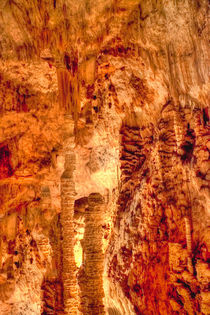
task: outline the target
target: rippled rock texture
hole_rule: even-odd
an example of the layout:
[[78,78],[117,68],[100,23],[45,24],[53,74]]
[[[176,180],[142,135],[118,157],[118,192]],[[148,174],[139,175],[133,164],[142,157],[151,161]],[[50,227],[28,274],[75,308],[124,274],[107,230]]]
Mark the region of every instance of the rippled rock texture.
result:
[[78,314],[141,315],[195,314],[206,315],[210,314],[209,194],[209,156],[210,144],[209,121],[208,37],[209,27],[208,19],[209,5],[208,0],[51,0],[1,0],[0,5],[0,315],[51,315]]

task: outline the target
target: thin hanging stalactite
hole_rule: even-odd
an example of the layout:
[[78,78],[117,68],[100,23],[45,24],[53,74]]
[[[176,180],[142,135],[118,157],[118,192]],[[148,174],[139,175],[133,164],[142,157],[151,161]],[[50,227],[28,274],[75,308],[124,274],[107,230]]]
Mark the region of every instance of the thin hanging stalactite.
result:
[[79,113],[80,111],[80,96],[79,77],[79,73],[73,74],[69,71],[65,69],[61,69],[57,69],[58,86],[59,92],[59,97],[60,109],[67,113],[71,114],[75,122],[77,122]]

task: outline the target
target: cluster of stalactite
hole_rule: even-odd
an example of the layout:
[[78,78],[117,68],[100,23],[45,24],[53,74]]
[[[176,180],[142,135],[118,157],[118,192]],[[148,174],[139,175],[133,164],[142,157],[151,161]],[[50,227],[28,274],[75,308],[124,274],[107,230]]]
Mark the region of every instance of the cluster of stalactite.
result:
[[[62,69],[58,69],[57,72],[58,81],[59,95],[61,109],[65,112],[68,113],[72,115],[74,120],[77,121],[80,110],[80,81],[78,76],[79,76],[78,72],[73,67],[73,70]],[[75,62],[74,67],[76,67],[76,63]]]
[[137,125],[128,125],[124,122],[120,130],[121,138],[121,154],[120,158],[121,172],[121,191],[118,203],[119,203],[119,211],[123,211],[129,208],[129,202],[131,202],[133,197],[133,193],[138,183],[137,177],[139,176],[139,171],[143,169],[146,175],[147,170],[144,165],[146,159],[146,155],[148,151],[146,148],[153,140],[152,132],[151,128],[148,128],[144,137],[144,130],[140,131],[140,127]]
[[[0,311],[3,315],[14,314],[40,314],[44,315],[83,314],[142,314],[209,315],[209,241],[207,229],[207,210],[209,199],[209,111],[207,107],[208,69],[208,0],[163,1],[159,0],[105,1],[45,0],[39,1],[19,0],[15,1],[0,1],[0,59],[0,119],[0,203]],[[76,230],[76,187],[80,187],[80,196],[86,196],[81,227]],[[121,147],[119,159],[121,175],[117,171],[118,188],[105,175],[114,173],[111,164],[119,165],[116,157],[109,154],[111,146]],[[108,190],[110,211],[105,212],[104,189]],[[78,178],[74,178],[75,154],[79,154]],[[106,229],[105,214],[108,218],[112,231],[103,233]],[[103,278],[104,264],[108,277]],[[110,290],[103,290],[104,281]],[[78,251],[79,261],[76,256],[75,243]]]
[[[118,236],[114,236],[110,244],[110,255],[111,259],[108,275],[115,282],[119,283],[124,293],[132,302],[135,313],[152,314],[171,314],[175,312],[193,314],[201,314],[207,310],[207,302],[206,287],[203,281],[205,270],[204,264],[209,258],[202,258],[196,249],[198,242],[202,248],[206,246],[205,231],[197,229],[196,206],[201,208],[206,192],[205,188],[208,169],[206,162],[207,138],[207,127],[202,110],[196,108],[191,113],[188,106],[182,108],[175,105],[169,100],[163,107],[155,128],[150,124],[138,127],[122,126],[121,181],[122,185],[119,198],[119,209],[116,221],[116,227],[118,231]],[[197,196],[197,189],[189,180],[189,169],[190,169],[200,190],[200,197]],[[198,168],[202,159],[202,171]],[[197,198],[197,206],[194,205]],[[206,175],[201,177],[201,173]]]

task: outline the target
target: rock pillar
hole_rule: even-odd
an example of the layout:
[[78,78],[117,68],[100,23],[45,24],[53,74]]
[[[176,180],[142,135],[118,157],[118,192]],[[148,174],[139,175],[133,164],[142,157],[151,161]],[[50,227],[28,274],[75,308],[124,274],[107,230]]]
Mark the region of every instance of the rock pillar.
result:
[[70,117],[66,117],[66,121],[64,133],[64,140],[65,164],[64,171],[61,177],[61,216],[62,232],[63,268],[62,273],[64,293],[64,306],[65,314],[71,315],[70,314],[74,315],[78,313],[78,295],[76,273],[76,267],[74,253],[74,232],[73,219],[74,211],[75,191],[75,187],[73,175],[75,169],[75,165],[76,161],[75,156],[73,149],[73,122]]
[[83,270],[80,278],[81,296],[82,305],[81,306],[83,314],[88,315],[100,315],[105,314],[103,300],[104,295],[103,282],[103,267],[104,257],[102,249],[102,241],[103,233],[102,229],[104,209],[104,201],[102,196],[98,193],[92,193],[88,198],[88,207],[85,213],[85,230],[83,244],[84,255]]

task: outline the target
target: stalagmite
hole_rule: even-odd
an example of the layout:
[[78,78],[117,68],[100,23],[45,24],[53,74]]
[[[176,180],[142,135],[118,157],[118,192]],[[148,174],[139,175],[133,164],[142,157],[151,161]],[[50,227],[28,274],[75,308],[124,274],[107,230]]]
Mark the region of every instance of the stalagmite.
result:
[[184,218],[185,222],[186,236],[187,249],[188,253],[188,268],[190,273],[193,274],[194,272],[192,262],[192,241],[191,228],[190,221],[188,217],[186,217]]
[[0,315],[155,315],[195,315],[209,315],[210,251],[209,225],[210,183],[209,156],[210,148],[209,71],[209,0],[48,0],[0,0]]
[[74,213],[75,189],[74,177],[75,165],[75,155],[72,144],[73,144],[72,138],[73,134],[74,123],[70,116],[66,116],[65,125],[66,129],[64,131],[65,143],[64,148],[65,160],[64,171],[61,177],[61,214],[62,236],[63,237],[62,244],[62,252],[63,256],[62,267],[62,273],[64,292],[64,310],[67,315],[76,315],[78,308],[78,295],[76,275],[76,266],[74,254],[74,232],[73,217]]
[[83,243],[84,259],[83,263],[80,277],[79,282],[81,290],[81,308],[82,314],[93,315],[101,315],[105,314],[105,311],[103,301],[104,296],[103,283],[102,276],[103,278],[103,266],[104,256],[102,250],[102,239],[103,233],[102,228],[104,212],[104,200],[102,196],[98,193],[92,193],[88,198],[88,206],[85,213],[85,229]]

